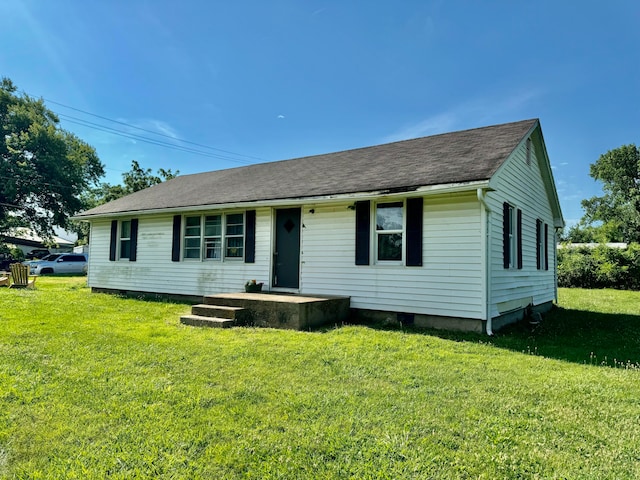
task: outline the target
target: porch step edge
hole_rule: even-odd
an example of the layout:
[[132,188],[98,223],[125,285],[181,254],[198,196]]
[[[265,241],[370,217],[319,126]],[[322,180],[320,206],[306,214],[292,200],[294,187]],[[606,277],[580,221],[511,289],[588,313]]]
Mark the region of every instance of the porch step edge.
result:
[[226,318],[212,317],[200,316],[202,315],[187,314],[189,315],[182,315],[180,318],[180,322],[185,325],[194,326],[204,327],[223,328],[229,328],[235,325],[235,320]]
[[220,305],[206,304],[198,304],[192,306],[192,314],[207,317],[217,317],[229,319],[239,319],[246,310],[242,307],[233,307]]

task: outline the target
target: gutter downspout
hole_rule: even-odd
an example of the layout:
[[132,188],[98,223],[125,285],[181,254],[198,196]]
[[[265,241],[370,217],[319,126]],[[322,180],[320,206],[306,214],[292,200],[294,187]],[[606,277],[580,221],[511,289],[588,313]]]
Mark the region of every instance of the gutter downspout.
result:
[[562,228],[556,227],[553,241],[554,253],[554,299],[557,306],[558,302],[558,250],[557,246],[558,240],[558,232],[562,232]]
[[485,200],[485,190],[482,188],[477,188],[477,197],[483,209],[485,220],[484,258],[485,272],[486,303],[485,307],[486,323],[486,335],[493,336],[492,325],[492,320],[490,307],[491,303],[491,276],[490,272],[491,268],[490,257],[490,216],[491,210]]

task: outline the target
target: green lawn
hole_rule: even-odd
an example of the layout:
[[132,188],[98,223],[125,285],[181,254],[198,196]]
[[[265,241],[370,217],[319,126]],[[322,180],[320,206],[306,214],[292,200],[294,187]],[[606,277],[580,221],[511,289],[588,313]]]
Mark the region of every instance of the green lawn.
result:
[[0,289],[0,478],[256,478],[352,478],[356,479],[445,478],[554,478],[617,479],[640,478],[640,292],[562,290],[559,307],[535,331],[519,326],[491,338],[480,335],[404,331],[351,326],[315,332],[299,332],[244,328],[223,330],[186,327],[179,324],[179,314],[189,311],[189,305],[144,301],[90,293],[81,277],[40,277],[34,291]]

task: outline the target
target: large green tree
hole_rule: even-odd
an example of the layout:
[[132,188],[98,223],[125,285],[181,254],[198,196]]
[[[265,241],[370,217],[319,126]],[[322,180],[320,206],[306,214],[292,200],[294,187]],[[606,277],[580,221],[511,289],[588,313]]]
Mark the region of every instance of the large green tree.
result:
[[174,172],[170,169],[166,170],[161,168],[157,171],[157,175],[153,175],[151,168],[143,169],[136,160],[132,160],[131,166],[131,170],[122,174],[123,180],[123,185],[114,185],[104,182],[95,188],[87,190],[83,196],[84,209],[89,209],[143,189],[147,188],[173,178],[179,175],[179,171]]
[[[124,196],[174,178],[180,173],[178,169],[175,173],[170,169],[167,170],[160,168],[155,176],[150,168],[143,169],[136,160],[132,160],[131,166],[131,170],[122,174],[123,180],[123,185],[112,185],[105,182],[101,183],[98,187],[87,190],[82,196],[83,208],[86,210],[117,199]],[[89,225],[85,222],[74,222],[72,228],[78,235],[79,239],[79,243],[86,243],[88,239]]]
[[44,105],[43,100],[16,93],[17,89],[9,79],[3,77],[0,83],[0,234],[15,226],[30,227],[46,238],[52,235],[55,226],[67,226],[70,217],[84,207],[80,196],[104,175],[104,169],[94,149],[73,134],[60,128],[58,117]]
[[595,179],[602,182],[604,195],[599,197],[594,197],[582,201],[582,205],[585,210],[585,214],[582,223],[586,225],[601,223],[610,241],[640,242],[640,150],[634,144],[619,147],[604,154],[590,167],[590,175]]

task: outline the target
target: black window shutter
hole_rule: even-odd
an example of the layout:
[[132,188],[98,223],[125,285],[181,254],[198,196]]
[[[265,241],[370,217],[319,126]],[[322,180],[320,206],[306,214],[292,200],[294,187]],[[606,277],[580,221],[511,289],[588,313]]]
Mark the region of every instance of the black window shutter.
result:
[[542,223],[538,218],[536,221],[536,263],[537,269],[541,269],[541,263],[542,257],[541,259],[540,243],[542,239],[542,234],[541,223]]
[[406,242],[407,250],[407,257],[406,266],[422,266],[423,232],[423,197],[407,199],[407,238]]
[[517,211],[517,268],[522,270],[523,266],[523,262],[522,241],[522,212],[519,208]]
[[510,246],[509,217],[509,213],[510,207],[508,203],[504,201],[503,206],[503,267],[507,270],[510,266]]
[[370,259],[370,201],[361,201],[356,203],[356,238],[355,265],[369,265]]
[[172,251],[172,261],[176,262],[180,261],[181,235],[181,215],[174,215],[173,220],[173,228]]
[[255,244],[256,222],[256,211],[254,210],[247,211],[245,216],[246,220],[246,233],[245,256],[245,263],[255,263]]
[[117,240],[118,220],[112,220],[111,225],[110,239],[109,256],[109,261],[116,261]]
[[549,240],[548,233],[548,224],[544,223],[544,250],[545,266],[545,270],[549,270],[548,251],[548,244]]
[[130,245],[130,254],[129,261],[137,261],[137,251],[138,229],[138,219],[132,219],[131,222]]

